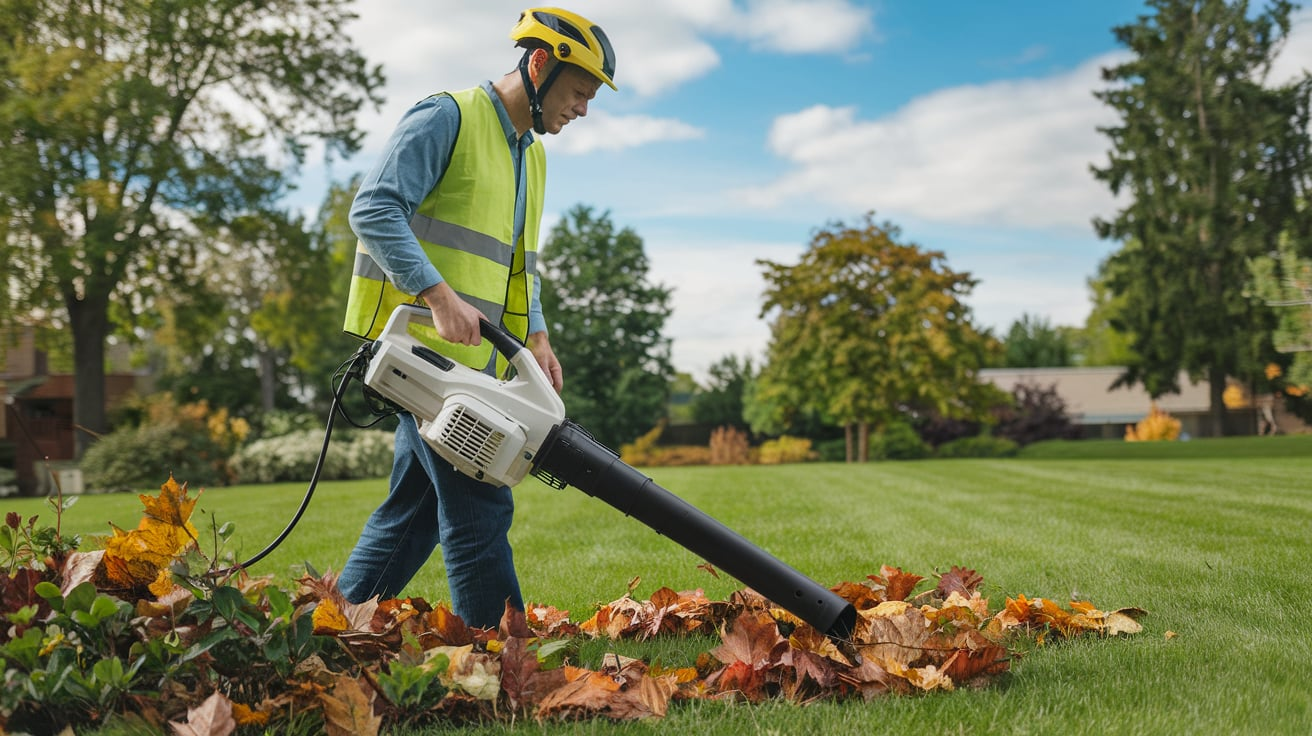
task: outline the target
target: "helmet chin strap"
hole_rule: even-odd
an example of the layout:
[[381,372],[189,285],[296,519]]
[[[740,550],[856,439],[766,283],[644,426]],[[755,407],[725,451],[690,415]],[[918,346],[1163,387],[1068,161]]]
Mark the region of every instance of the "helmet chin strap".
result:
[[528,49],[522,57],[519,66],[521,77],[529,102],[529,108],[533,123],[533,129],[539,136],[547,133],[543,120],[542,100],[546,95],[548,90],[564,67],[564,63],[556,63],[541,85],[534,85],[529,70],[529,62],[534,50]]

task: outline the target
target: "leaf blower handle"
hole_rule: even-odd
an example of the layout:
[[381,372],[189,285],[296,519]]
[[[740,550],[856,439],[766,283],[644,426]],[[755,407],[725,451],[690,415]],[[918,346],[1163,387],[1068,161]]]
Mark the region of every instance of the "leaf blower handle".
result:
[[505,330],[485,319],[480,319],[480,332],[483,338],[489,340],[497,351],[508,359],[513,359],[518,352],[526,347],[521,341]]

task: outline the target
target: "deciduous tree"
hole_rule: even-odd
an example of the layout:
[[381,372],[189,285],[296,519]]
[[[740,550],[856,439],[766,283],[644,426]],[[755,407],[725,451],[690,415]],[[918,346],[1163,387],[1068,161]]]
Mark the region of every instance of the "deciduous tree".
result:
[[1181,370],[1210,382],[1211,425],[1222,432],[1226,376],[1249,377],[1260,367],[1272,321],[1269,309],[1244,295],[1245,260],[1271,248],[1277,235],[1300,217],[1296,205],[1306,186],[1309,159],[1308,106],[1312,80],[1307,74],[1288,84],[1268,86],[1267,75],[1289,32],[1292,3],[1276,0],[1259,13],[1251,11],[1248,3],[1217,0],[1149,0],[1150,13],[1113,31],[1132,57],[1102,71],[1110,86],[1096,94],[1120,116],[1116,124],[1099,129],[1112,143],[1106,166],[1093,168],[1095,176],[1129,201],[1112,219],[1094,222],[1100,236],[1125,242],[1105,268],[1111,293],[1124,300],[1118,324],[1133,336],[1134,358],[1121,382],[1142,384],[1153,397],[1177,390]]
[[4,318],[63,323],[73,334],[76,375],[75,422],[93,432],[104,430],[104,343],[113,326],[111,302],[126,302],[132,292],[174,287],[201,262],[195,256],[205,249],[204,229],[270,205],[283,192],[282,170],[301,161],[311,140],[322,140],[330,153],[349,154],[359,146],[355,115],[381,85],[381,72],[367,64],[345,33],[344,24],[353,17],[346,0],[156,0],[54,0],[36,3],[0,1],[0,215],[7,297]]
[[898,242],[900,231],[890,223],[878,224],[869,213],[853,227],[839,222],[817,232],[798,264],[790,265],[761,260],[766,286],[762,316],[773,316],[766,362],[754,387],[754,401],[764,398],[783,414],[816,413],[847,429],[848,459],[865,460],[869,425],[882,426],[897,417],[931,409],[947,417],[976,416],[986,408],[991,391],[977,382],[976,375],[985,362],[987,339],[971,322],[971,310],[962,302],[977,282],[968,274],[948,269],[943,253]]

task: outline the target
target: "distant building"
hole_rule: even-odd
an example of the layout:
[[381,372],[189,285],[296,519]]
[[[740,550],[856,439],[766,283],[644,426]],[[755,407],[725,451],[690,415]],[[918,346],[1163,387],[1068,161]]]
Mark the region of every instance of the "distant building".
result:
[[[1053,386],[1065,403],[1068,415],[1081,426],[1086,438],[1122,438],[1126,425],[1135,424],[1146,416],[1153,400],[1142,386],[1110,388],[1125,368],[1114,367],[1022,368],[987,369],[979,371],[980,380],[990,382],[1008,392],[1021,383],[1046,387]],[[1295,417],[1284,412],[1281,403],[1268,395],[1253,397],[1245,386],[1236,382],[1232,384],[1232,399],[1225,418],[1227,434],[1257,434],[1265,416],[1282,433],[1306,431],[1306,426]],[[1209,385],[1205,382],[1193,383],[1183,371],[1179,378],[1180,393],[1161,396],[1156,402],[1158,407],[1181,421],[1183,432],[1195,437],[1217,436],[1209,415]]]
[[[50,472],[61,473],[61,485],[66,491],[80,492],[80,477],[74,469],[76,428],[73,419],[74,378],[72,374],[50,372],[45,352],[37,348],[32,330],[23,330],[15,334],[0,333],[0,410],[5,415],[0,423],[0,467],[10,467],[16,474],[19,493],[23,495],[44,495],[52,490]],[[144,377],[127,369],[126,349],[110,350],[109,361],[112,370],[106,375],[106,406],[111,407],[137,389]]]

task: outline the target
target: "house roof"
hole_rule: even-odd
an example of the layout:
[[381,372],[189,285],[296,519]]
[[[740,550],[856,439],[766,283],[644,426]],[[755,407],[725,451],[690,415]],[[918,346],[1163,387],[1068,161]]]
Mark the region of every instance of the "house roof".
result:
[[[1055,386],[1057,394],[1065,401],[1067,413],[1077,422],[1085,424],[1124,423],[1138,422],[1146,416],[1153,400],[1143,386],[1109,388],[1126,369],[1116,366],[1106,367],[1033,368],[984,369],[978,374],[981,380],[988,381],[1006,391],[1012,391],[1016,385],[1024,383],[1044,387]],[[1173,414],[1205,412],[1209,409],[1209,387],[1207,383],[1194,383],[1183,371],[1178,378],[1181,393],[1164,395],[1155,401],[1160,409]]]

